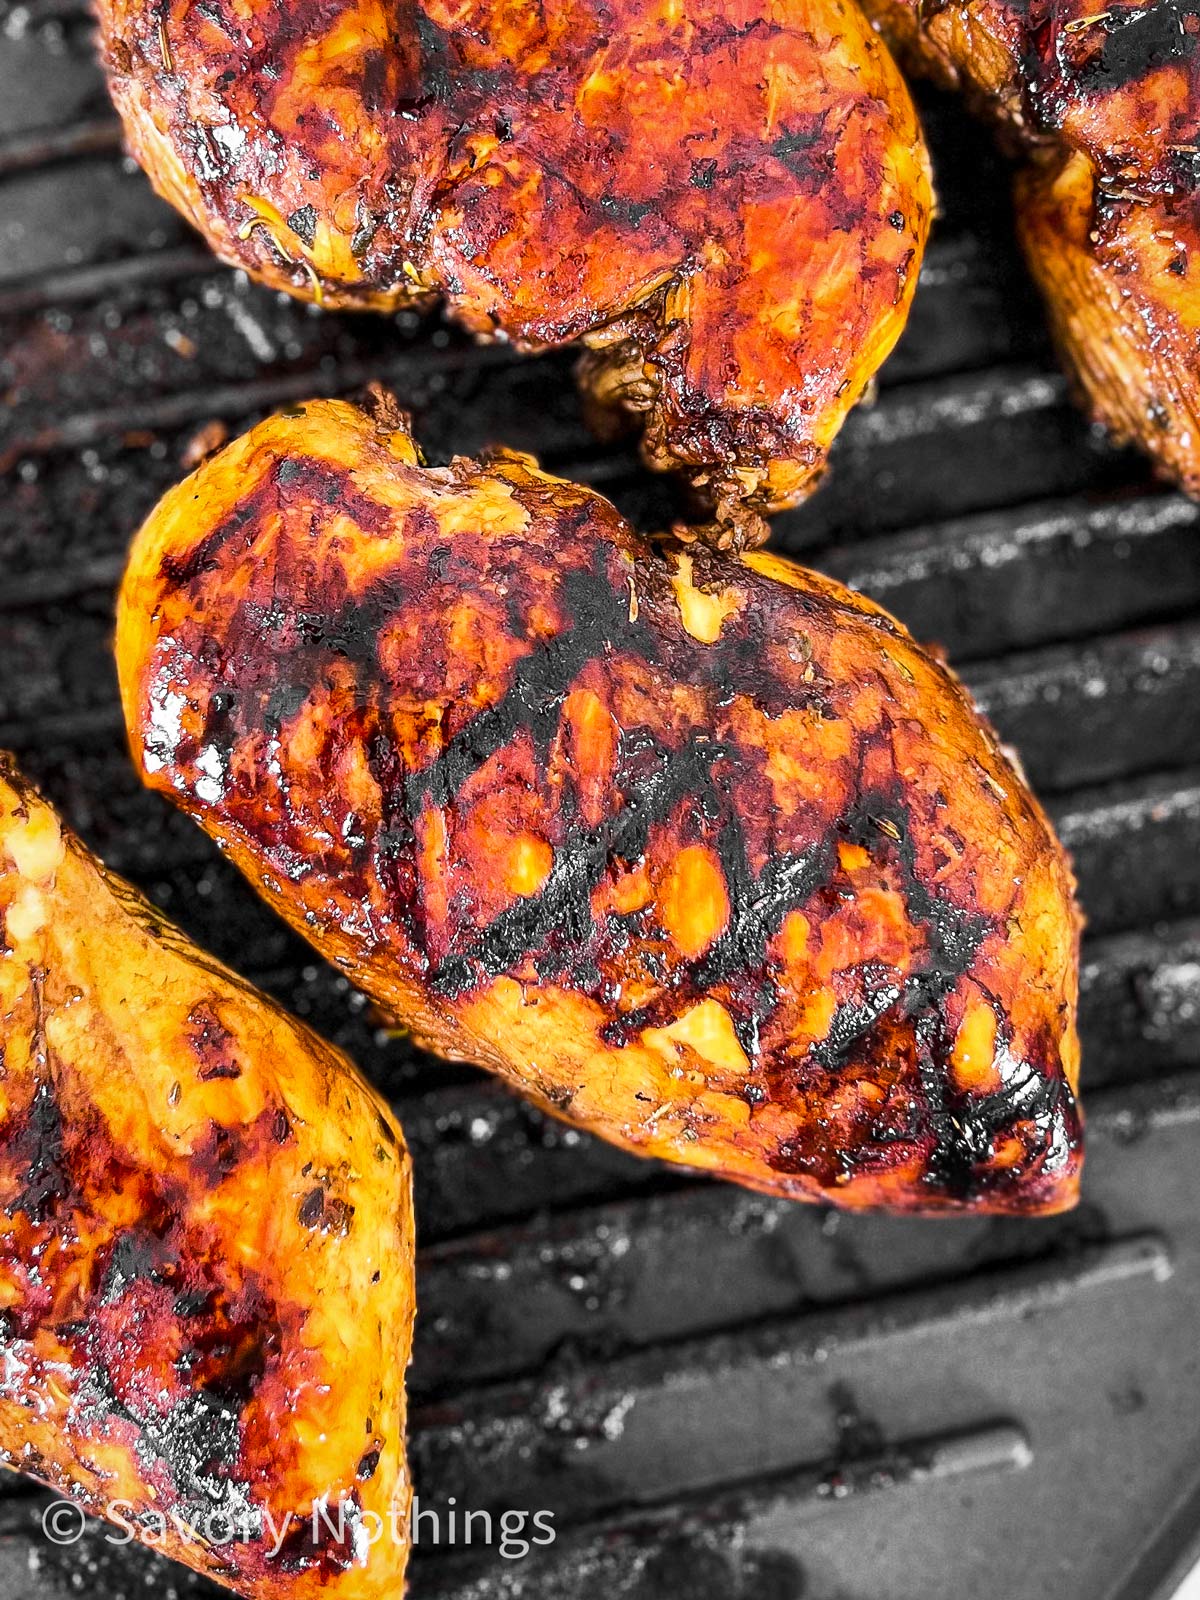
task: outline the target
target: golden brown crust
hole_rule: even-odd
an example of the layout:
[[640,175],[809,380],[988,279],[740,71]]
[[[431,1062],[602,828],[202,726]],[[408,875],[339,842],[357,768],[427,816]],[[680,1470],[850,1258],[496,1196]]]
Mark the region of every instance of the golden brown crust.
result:
[[411,440],[344,404],[321,402],[255,428],[165,498],[138,536],[120,600],[117,655],[132,746],[147,781],[191,811],[290,922],[437,1051],[492,1067],[548,1108],[624,1146],[792,1197],[909,1209],[1053,1210],[1074,1202],[1081,1159],[1075,1020],[1078,927],[1069,868],[1042,814],[957,683],[878,608],[829,581],[763,554],[729,561],[699,547],[650,547],[598,495],[543,475],[523,456],[422,470]]
[[901,332],[915,284],[932,208],[927,159],[907,89],[882,45],[850,0],[582,0],[543,9],[485,2],[254,0],[234,8],[228,0],[99,0],[106,65],[132,148],[162,193],[198,225],[223,257],[286,291],[340,306],[384,308],[441,295],[473,332],[536,349],[582,338],[594,347],[583,370],[592,394],[644,418],[646,456],[655,467],[684,467],[708,503],[729,521],[796,502],[811,488],[834,434]]
[[1030,263],[1047,299],[1056,336],[1097,417],[1120,439],[1139,442],[1165,474],[1200,496],[1200,145],[1200,15],[1192,5],[1163,0],[1103,7],[1086,0],[976,0],[948,5],[915,0],[864,0],[867,10],[899,48],[942,78],[958,82],[1023,144],[1034,161],[1018,180],[1018,222]]
[[[409,1159],[397,1124],[341,1055],[200,952],[83,849],[3,755],[0,759],[0,1461],[41,1478],[98,1515],[110,1514],[176,1560],[261,1600],[400,1595],[407,1549],[388,1532],[365,1553],[363,1540],[394,1503],[402,1535],[407,1515],[404,1372],[412,1339],[414,1236]],[[329,1519],[313,1522],[313,1500],[328,1496]]]

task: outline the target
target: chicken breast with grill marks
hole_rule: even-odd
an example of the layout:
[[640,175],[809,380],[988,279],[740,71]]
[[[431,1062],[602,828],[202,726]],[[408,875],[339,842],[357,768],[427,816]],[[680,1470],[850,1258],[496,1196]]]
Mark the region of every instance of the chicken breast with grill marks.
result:
[[509,454],[427,470],[397,416],[321,401],[256,427],[165,498],[137,537],[120,599],[118,653],[127,728],[145,780],[193,814],[285,918],[434,1051],[489,1067],[553,1112],[626,1147],[789,1197],[906,1210],[1048,1211],[1074,1203],[1081,1159],[1075,1022],[1078,928],[1069,866],[1044,816],[956,680],[874,605],[827,580],[760,552],[727,559],[694,543],[657,547],[635,533],[606,501]]
[[0,1463],[33,1475],[175,1559],[257,1600],[399,1597],[405,1568],[409,1487],[405,1451],[405,1379],[414,1315],[414,1238],[410,1163],[398,1125],[344,1057],[201,952],[85,850],[7,759],[0,757]]
[[1027,158],[1017,180],[1017,222],[1027,258],[1044,295],[1059,345],[1095,416],[1121,441],[1135,442],[1150,455],[1163,475],[1200,497],[1200,5],[1194,0],[1163,0],[1102,6],[1087,0],[864,0],[867,11],[906,56],[944,81],[961,85],[975,105],[998,122]]
[[595,404],[639,417],[650,464],[685,471],[714,518],[717,542],[757,543],[765,534],[759,515],[798,502],[819,478],[831,440],[896,340],[907,315],[930,220],[928,162],[907,89],[887,51],[851,0],[584,0],[543,7],[484,0],[161,0],[98,0],[106,66],[131,147],[161,192],[204,232],[220,255],[268,283],[330,306],[391,308],[441,299],[472,332],[534,350],[583,341],[583,383]]

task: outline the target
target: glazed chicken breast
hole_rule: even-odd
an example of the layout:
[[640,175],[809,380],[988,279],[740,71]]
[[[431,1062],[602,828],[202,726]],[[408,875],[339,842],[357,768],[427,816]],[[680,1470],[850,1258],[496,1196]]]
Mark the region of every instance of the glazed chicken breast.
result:
[[1139,443],[1166,476],[1200,496],[1200,30],[1200,12],[1175,0],[1100,6],[1081,0],[967,0],[967,4],[922,0],[864,0],[868,12],[905,53],[944,80],[965,86],[972,100],[1002,122],[1030,158],[1018,178],[1017,213],[1022,244],[1046,299],[1057,339],[1097,418],[1120,440]]
[[851,0],[573,0],[551,7],[417,0],[251,0],[237,7],[227,0],[98,0],[104,59],[131,148],[161,192],[204,232],[220,256],[270,284],[330,306],[392,308],[441,298],[472,332],[533,350],[584,341],[583,381],[593,401],[639,415],[650,464],[683,469],[716,516],[718,540],[756,542],[764,533],[757,515],[797,502],[816,482],[833,436],[900,334],[915,284],[932,208],[928,162],[908,92],[886,50]]
[[1078,928],[1070,868],[1040,809],[953,677],[878,608],[825,579],[762,553],[725,558],[697,544],[651,545],[604,500],[508,453],[427,470],[396,412],[321,401],[259,425],[165,497],[137,537],[120,597],[117,640],[123,702],[135,757],[147,782],[191,812],[285,918],[430,1049],[493,1069],[548,1110],[625,1147],[793,1198],[909,1210],[1053,1211],[1074,1203],[1082,1155],[1075,1022]]
[[410,1165],[399,1128],[345,1058],[200,952],[84,850],[7,760],[0,758],[0,1459],[196,1570],[261,1600],[400,1596],[406,1557],[405,1375],[413,1320],[414,1244]]

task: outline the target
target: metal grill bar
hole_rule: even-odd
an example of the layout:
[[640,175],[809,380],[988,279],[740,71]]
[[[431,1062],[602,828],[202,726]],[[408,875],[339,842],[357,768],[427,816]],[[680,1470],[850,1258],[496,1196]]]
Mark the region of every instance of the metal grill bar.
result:
[[[883,1296],[860,1305],[759,1324],[738,1332],[650,1348],[583,1372],[466,1391],[436,1405],[419,1406],[411,1413],[413,1470],[418,1482],[438,1483],[440,1494],[477,1507],[528,1503],[538,1495],[569,1521],[611,1509],[615,1480],[627,1488],[630,1478],[684,1491],[717,1447],[733,1462],[739,1445],[724,1435],[739,1399],[766,1388],[784,1405],[809,1370],[849,1359],[867,1347],[878,1360],[885,1342],[925,1338],[944,1325],[964,1339],[1000,1319],[1027,1319],[1075,1295],[1166,1282],[1172,1270],[1163,1240],[1144,1235],[1083,1249],[1071,1258],[972,1274],[954,1284]],[[828,1418],[796,1416],[792,1438],[774,1447],[824,1454],[821,1438],[828,1438]],[[665,1422],[673,1435],[669,1446],[663,1438]]]
[[80,157],[115,153],[121,151],[121,126],[115,117],[108,116],[89,121],[16,136],[0,141],[0,181],[16,173],[38,169],[55,163]]

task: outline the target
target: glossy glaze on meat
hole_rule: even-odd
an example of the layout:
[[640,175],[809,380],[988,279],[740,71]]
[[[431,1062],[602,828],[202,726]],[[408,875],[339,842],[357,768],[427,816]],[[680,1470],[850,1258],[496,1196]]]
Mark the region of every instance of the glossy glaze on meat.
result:
[[1041,811],[954,679],[875,606],[824,579],[764,554],[725,558],[695,545],[651,546],[598,495],[547,476],[514,454],[426,470],[397,415],[319,401],[262,424],[165,497],[137,538],[120,600],[118,652],[127,727],[146,781],[192,813],[285,917],[433,1050],[491,1067],[552,1111],[637,1152],[703,1168],[769,1192],[857,1207],[1041,1211],[1073,1204],[1081,1159],[1075,1020],[1078,926],[1069,867]]
[[820,472],[830,440],[899,335],[916,281],[931,209],[927,158],[906,87],[884,47],[850,0],[577,0],[547,8],[471,0],[252,0],[237,8],[227,0],[98,0],[106,66],[132,149],[161,191],[203,230],[221,256],[286,291],[337,306],[386,308],[442,296],[470,330],[535,349],[581,339],[591,346],[583,377],[594,400],[639,414],[651,464],[685,469],[721,522],[721,537],[754,541],[763,530],[753,515],[800,499]]
[[[37,1477],[193,1568],[261,1600],[399,1596],[407,1549],[391,1537],[391,1506],[404,1534],[409,1496],[404,1447],[405,1377],[414,1313],[410,1163],[397,1125],[345,1058],[200,952],[84,850],[3,756],[0,763],[0,1461]],[[387,1536],[363,1545],[376,1517],[389,1519]],[[329,1519],[312,1518],[316,1498],[328,1497]]]
[[1085,0],[969,0],[966,4],[902,0],[864,0],[867,10],[906,53],[946,80],[964,85],[973,100],[1013,132],[1031,159],[1018,179],[1017,218],[1026,254],[1045,296],[1058,340],[1096,415],[1119,439],[1140,443],[1165,474],[1200,496],[1200,6],[1190,0],[1100,6]]

